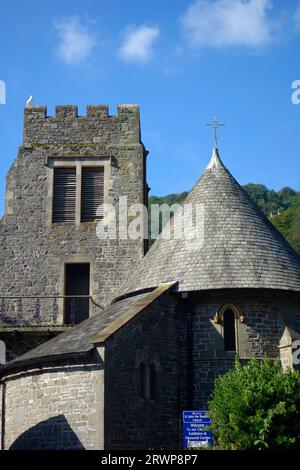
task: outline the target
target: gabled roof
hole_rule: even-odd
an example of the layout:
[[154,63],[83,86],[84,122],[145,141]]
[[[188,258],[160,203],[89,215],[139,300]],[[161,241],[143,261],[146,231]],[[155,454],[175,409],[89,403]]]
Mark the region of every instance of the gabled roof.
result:
[[186,199],[184,204],[203,205],[204,213],[203,238],[203,246],[181,239],[164,239],[165,232],[174,226],[174,218],[167,224],[161,234],[123,288],[120,295],[142,289],[156,286],[163,282],[178,281],[178,291],[187,291],[229,288],[261,288],[300,291],[300,257],[265,216],[225,167],[219,157],[218,150],[214,149],[211,161],[202,176]]
[[98,314],[82,322],[76,326],[22,355],[10,362],[0,368],[0,375],[7,370],[14,369],[33,364],[49,362],[68,357],[69,358],[90,353],[95,346],[95,344],[104,343],[106,339],[150,305],[164,293],[168,291],[173,285],[173,283],[166,283],[153,290],[121,300],[113,304]]

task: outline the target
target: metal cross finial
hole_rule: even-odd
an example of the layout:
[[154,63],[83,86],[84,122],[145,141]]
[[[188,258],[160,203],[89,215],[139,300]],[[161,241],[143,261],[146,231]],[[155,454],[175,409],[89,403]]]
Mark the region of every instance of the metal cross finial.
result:
[[218,137],[217,130],[218,128],[226,126],[226,124],[222,123],[219,122],[215,114],[211,123],[206,123],[206,126],[210,127],[214,129],[214,147],[217,148],[218,148]]

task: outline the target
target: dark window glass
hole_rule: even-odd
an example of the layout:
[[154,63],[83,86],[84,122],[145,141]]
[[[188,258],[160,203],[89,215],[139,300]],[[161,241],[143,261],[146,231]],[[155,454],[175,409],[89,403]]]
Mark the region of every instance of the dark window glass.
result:
[[155,401],[157,397],[157,377],[156,368],[155,364],[152,363],[150,366],[150,400],[154,400]]
[[64,324],[73,324],[81,322],[89,317],[89,305],[90,283],[90,267],[89,263],[79,263],[75,264],[66,264],[65,269],[65,295],[68,296],[65,300],[64,305]]
[[147,385],[146,374],[146,366],[144,362],[143,361],[140,365],[140,394],[141,398],[146,399],[147,395],[146,389]]
[[236,345],[235,324],[235,317],[234,312],[230,309],[226,309],[223,315],[224,340],[224,350],[227,351],[236,351]]

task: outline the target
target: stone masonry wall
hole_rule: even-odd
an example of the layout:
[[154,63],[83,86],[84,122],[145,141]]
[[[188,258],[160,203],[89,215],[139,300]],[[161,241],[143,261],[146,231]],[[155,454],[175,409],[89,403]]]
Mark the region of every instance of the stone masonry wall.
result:
[[74,364],[53,365],[13,375],[5,379],[5,428],[4,448],[18,450],[62,450],[99,449],[103,448],[103,408],[104,374],[102,364],[86,363],[78,365]]
[[[172,294],[166,294],[155,302],[143,312],[107,340],[105,354],[106,359],[105,368],[105,449],[175,449],[180,447],[179,434],[179,419],[178,415],[179,403],[178,375],[179,373],[178,328],[176,308],[176,301]],[[140,386],[140,365],[142,361],[149,363],[154,362],[157,369],[157,401],[145,400],[141,397]]]
[[[234,354],[224,352],[223,347],[222,325],[215,324],[211,321],[222,305],[226,303],[231,303],[236,306],[244,317],[243,322],[236,322],[237,334],[237,346],[240,359],[245,363],[254,356],[260,358],[266,353],[272,358],[280,357],[279,350],[279,342],[286,324],[299,332],[300,310],[299,294],[284,291],[250,290],[242,290],[224,290],[190,294],[190,301],[192,309],[192,355],[193,359],[192,372],[192,401],[194,409],[205,409],[209,398],[212,392],[215,379],[226,372],[234,366]],[[186,378],[187,370],[187,346],[188,342],[186,317],[183,313],[184,307],[182,306],[180,315],[181,377]],[[181,402],[183,409],[187,406],[188,400],[187,382],[184,378],[181,382]]]
[[[55,116],[47,117],[45,107],[25,108],[24,139],[18,155],[7,176],[6,213],[0,223],[0,263],[1,267],[0,290],[0,322],[7,324],[62,324],[62,299],[46,299],[42,296],[59,296],[64,294],[64,279],[63,268],[65,262],[89,262],[91,266],[90,292],[96,302],[103,306],[109,304],[121,282],[137,264],[144,254],[144,240],[100,240],[96,235],[96,223],[51,223],[51,174],[54,162],[82,162],[91,161],[106,165],[107,170],[105,184],[106,202],[116,204],[120,196],[128,197],[128,205],[145,202],[145,150],[140,138],[139,107],[122,105],[118,107],[118,115],[108,116],[108,106],[88,106],[87,116],[77,117],[77,106],[57,106]],[[102,309],[90,303],[91,316]],[[4,297],[13,296],[32,296],[37,298],[9,299]]]

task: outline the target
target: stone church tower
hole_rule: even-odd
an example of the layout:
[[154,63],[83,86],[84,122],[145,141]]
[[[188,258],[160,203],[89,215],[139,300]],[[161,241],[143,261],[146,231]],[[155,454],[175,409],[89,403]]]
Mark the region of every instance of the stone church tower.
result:
[[215,147],[210,163],[183,204],[202,207],[201,237],[195,241],[184,237],[165,236],[167,231],[174,233],[176,217],[172,218],[156,241],[136,268],[132,269],[113,302],[98,314],[21,356],[0,368],[0,383],[2,390],[2,449],[180,449],[182,445],[182,410],[206,409],[216,378],[233,367],[236,353],[243,364],[253,357],[262,358],[266,352],[271,358],[281,358],[283,367],[300,367],[293,360],[293,340],[300,338],[300,258],[254,203],[223,164]]
[[181,400],[185,407],[190,409],[205,408],[216,377],[232,367],[235,354],[246,361],[253,357],[261,358],[266,354],[273,358],[280,357],[284,366],[295,367],[292,360],[293,340],[300,339],[300,257],[266,217],[234,178],[221,161],[217,147],[204,173],[183,203],[203,206],[203,240],[196,249],[183,239],[166,241],[162,235],[145,256],[123,290],[123,295],[155,287],[166,282],[178,282],[176,289],[179,309],[181,353],[180,351],[181,370],[186,379],[181,382]]
[[0,222],[0,254],[1,266],[0,289],[0,339],[6,344],[6,360],[11,359],[80,321],[92,316],[109,304],[127,273],[134,268],[144,255],[144,240],[121,240],[99,239],[96,234],[96,227],[103,214],[96,212],[100,204],[116,204],[121,196],[127,197],[128,206],[135,203],[145,203],[147,197],[146,188],[146,151],[141,141],[139,107],[134,105],[119,105],[116,116],[109,116],[107,105],[93,105],[87,107],[87,115],[78,117],[77,106],[57,106],[55,116],[47,116],[46,106],[37,106],[25,108],[23,141],[18,154],[7,176],[6,203],[5,215]]

